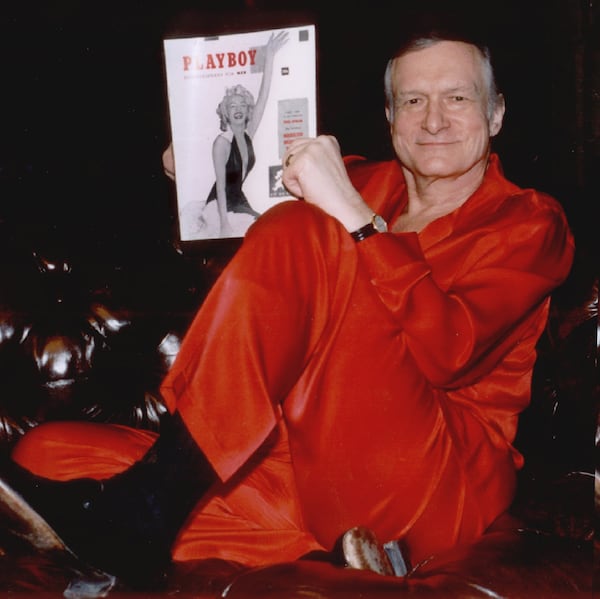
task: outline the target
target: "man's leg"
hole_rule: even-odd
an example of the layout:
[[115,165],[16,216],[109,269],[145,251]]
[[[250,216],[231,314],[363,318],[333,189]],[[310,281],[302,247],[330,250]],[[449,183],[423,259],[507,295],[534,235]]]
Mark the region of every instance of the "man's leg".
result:
[[[238,476],[226,483],[216,482],[205,500],[199,503],[183,526],[173,548],[173,560],[182,561],[216,558],[238,562],[250,566],[258,566],[273,560],[274,555],[281,561],[293,560],[307,553],[323,549],[305,529],[295,488],[294,477],[285,431],[282,427],[253,457]],[[81,422],[51,422],[36,427],[18,443],[13,452],[13,459],[21,466],[39,476],[59,481],[67,481],[84,477],[99,480],[107,479],[124,471],[144,456],[156,440],[157,434],[149,431],[116,425]]]
[[179,411],[195,439],[223,481],[235,474],[264,442],[282,418],[282,406],[292,389],[297,388],[309,364],[324,351],[340,320],[348,309],[356,275],[356,244],[339,223],[315,207],[299,200],[277,205],[262,216],[248,232],[242,246],[216,283],[188,331],[178,356],[160,389],[170,409]]
[[[69,481],[66,485],[32,479],[22,472],[14,475],[15,484],[43,515],[45,509],[61,525],[61,491],[77,509],[71,509],[69,521],[63,524],[71,530],[78,549],[101,567],[127,575],[138,561],[162,564],[168,557],[171,542],[196,501],[216,479],[213,467],[222,481],[229,481],[264,443],[282,418],[281,405],[334,320],[329,318],[330,311],[342,310],[353,284],[354,243],[338,222],[300,201],[278,206],[259,220],[201,308],[185,339],[182,349],[162,388],[174,417],[149,454],[122,473],[102,481]],[[122,550],[117,560],[112,549],[117,543]],[[140,560],[131,559],[137,554],[144,557]]]
[[[14,461],[6,466],[3,482],[11,486],[45,519],[71,551],[84,561],[123,578],[137,586],[143,583],[154,584],[156,580],[149,577],[148,572],[158,574],[171,561],[170,549],[183,523],[197,502],[216,479],[214,471],[190,436],[178,415],[174,414],[166,420],[161,434],[141,456],[137,455],[145,442],[152,440],[148,434],[137,444],[129,444],[123,428],[82,423],[71,423],[43,425],[30,432],[16,449]],[[39,440],[40,435],[48,437],[55,434],[56,444],[71,445],[72,454],[54,455],[58,470],[68,470],[67,463],[91,464],[91,454],[81,456],[76,453],[76,438],[88,434],[87,446],[96,445],[95,453],[105,452],[95,473],[93,467],[81,473],[85,478],[65,477],[71,480],[57,481],[56,473],[36,460],[30,447],[49,453],[48,443]],[[128,465],[118,470],[119,461],[114,460],[117,450],[121,452],[121,460]],[[113,469],[101,474],[102,466],[112,461]],[[49,474],[51,478],[34,474],[31,470]]]

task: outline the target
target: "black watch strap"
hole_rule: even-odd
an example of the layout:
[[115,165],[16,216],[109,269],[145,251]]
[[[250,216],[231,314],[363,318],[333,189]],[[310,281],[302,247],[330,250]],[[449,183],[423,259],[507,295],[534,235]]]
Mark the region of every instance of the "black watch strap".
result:
[[387,232],[387,224],[383,218],[379,215],[374,213],[372,216],[371,221],[362,227],[350,233],[350,234],[357,243],[377,233]]
[[373,235],[379,233],[375,227],[372,222],[370,222],[362,227],[350,233],[353,239],[357,242],[363,241],[365,239]]

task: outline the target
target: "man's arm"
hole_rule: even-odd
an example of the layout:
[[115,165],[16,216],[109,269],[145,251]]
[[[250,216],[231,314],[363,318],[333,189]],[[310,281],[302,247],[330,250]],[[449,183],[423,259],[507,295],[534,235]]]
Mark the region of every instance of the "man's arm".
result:
[[442,239],[437,243],[437,251],[425,253],[416,232],[374,236],[359,245],[362,260],[369,272],[375,291],[397,323],[398,329],[420,369],[432,383],[442,387],[453,387],[471,384],[491,369],[540,323],[545,303],[551,293],[568,275],[573,256],[573,240],[563,215],[550,207],[545,207],[534,198],[519,197],[514,208],[483,227],[476,222],[471,230],[461,222],[461,231],[446,242]]

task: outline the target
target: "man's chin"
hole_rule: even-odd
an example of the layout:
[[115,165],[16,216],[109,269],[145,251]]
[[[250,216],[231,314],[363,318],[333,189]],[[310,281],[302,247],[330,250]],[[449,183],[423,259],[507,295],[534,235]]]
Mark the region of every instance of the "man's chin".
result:
[[414,172],[421,177],[430,178],[451,178],[459,175],[464,170],[457,168],[457,165],[448,164],[446,161],[430,161],[426,163],[416,164]]
[[455,179],[470,172],[477,172],[480,166],[484,161],[477,161],[471,164],[467,163],[462,163],[444,158],[436,157],[425,160],[421,160],[415,161],[413,173],[418,176],[424,178],[438,179],[442,178]]

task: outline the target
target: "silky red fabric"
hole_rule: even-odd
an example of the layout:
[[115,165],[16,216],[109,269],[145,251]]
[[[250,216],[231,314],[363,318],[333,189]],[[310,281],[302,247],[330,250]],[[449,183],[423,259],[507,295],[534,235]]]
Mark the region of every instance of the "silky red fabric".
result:
[[[458,210],[431,223],[422,232],[375,235],[357,245],[336,220],[302,201],[281,203],[262,216],[247,234],[243,244],[205,300],[161,389],[171,411],[178,410],[222,480],[191,516],[174,547],[175,560],[220,557],[254,565],[293,559],[315,548],[331,548],[339,535],[352,526],[369,525],[381,539],[404,538],[414,564],[435,552],[477,537],[510,503],[522,457],[512,446],[519,414],[528,403],[536,342],[546,322],[550,292],[566,278],[573,258],[573,240],[562,209],[550,196],[518,188],[503,177],[497,157],[493,154],[482,186]],[[408,201],[402,171],[395,161],[373,164],[357,159],[347,160],[352,180],[370,206],[392,223]],[[53,465],[39,466],[34,455],[43,442],[33,439],[17,455],[20,462],[49,476],[60,473]],[[57,462],[82,450],[65,428],[54,448]],[[60,476],[80,476],[86,472],[84,462]],[[128,456],[126,439],[118,451]],[[138,450],[129,452],[131,461],[137,460]]]

